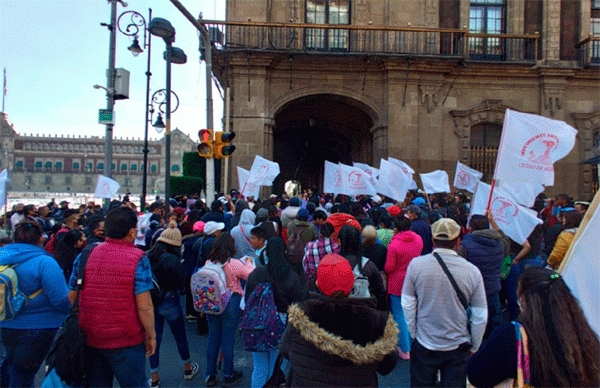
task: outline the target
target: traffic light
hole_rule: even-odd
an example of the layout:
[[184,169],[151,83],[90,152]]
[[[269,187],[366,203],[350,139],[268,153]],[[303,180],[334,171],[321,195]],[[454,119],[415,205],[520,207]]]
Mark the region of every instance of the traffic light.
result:
[[198,152],[200,157],[207,158],[212,158],[214,154],[213,131],[209,129],[201,129],[198,134],[200,140],[200,144],[198,146]]
[[227,158],[235,151],[236,147],[230,144],[232,140],[236,137],[234,132],[217,132],[215,135],[214,153],[216,159]]

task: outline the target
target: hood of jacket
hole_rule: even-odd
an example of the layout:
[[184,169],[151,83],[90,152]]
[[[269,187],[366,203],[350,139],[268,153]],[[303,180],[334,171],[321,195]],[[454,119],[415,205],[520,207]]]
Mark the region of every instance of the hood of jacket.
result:
[[247,225],[254,226],[255,222],[256,215],[253,211],[248,209],[244,209],[241,214],[240,218],[239,225]]
[[281,212],[282,219],[284,216],[287,217],[290,221],[296,218],[300,207],[290,206],[288,206]]
[[44,256],[51,256],[43,249],[39,247],[33,245],[21,243],[12,243],[0,248],[0,265],[11,265],[19,263],[35,257]]
[[418,241],[422,241],[421,237],[416,233],[412,231],[408,230],[409,231],[404,231],[397,233],[392,237],[392,241],[400,242],[400,243],[404,244],[408,244],[413,243]]
[[[499,231],[495,229],[484,229],[482,230],[478,230],[471,233],[478,243],[485,245],[485,239],[498,240],[502,240],[503,234]],[[497,241],[489,241],[488,245],[493,246],[497,245]],[[478,237],[483,237],[486,239],[476,238]]]
[[340,357],[358,365],[370,364],[382,361],[387,355],[396,350],[399,331],[392,315],[374,309],[375,301],[368,299],[347,299],[336,300],[325,297],[304,301],[301,306],[297,304],[291,305],[288,310],[288,323],[294,327],[304,339],[323,352]]

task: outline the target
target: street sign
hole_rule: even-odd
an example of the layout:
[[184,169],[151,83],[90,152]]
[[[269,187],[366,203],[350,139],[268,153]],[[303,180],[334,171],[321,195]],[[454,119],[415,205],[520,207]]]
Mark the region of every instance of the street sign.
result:
[[114,124],[114,112],[113,110],[103,109],[99,109],[99,111],[98,120],[99,124]]

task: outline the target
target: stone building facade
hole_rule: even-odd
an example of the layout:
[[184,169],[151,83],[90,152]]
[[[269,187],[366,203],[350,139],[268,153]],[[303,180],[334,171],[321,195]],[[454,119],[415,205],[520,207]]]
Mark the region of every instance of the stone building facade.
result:
[[[273,189],[278,193],[286,180],[297,179],[304,185],[322,186],[323,160],[370,163],[378,167],[380,158],[393,157],[407,161],[418,173],[444,168],[452,177],[457,159],[484,172],[488,181],[492,174],[506,108],[565,121],[579,131],[575,149],[556,166],[555,186],[546,189],[548,195],[565,192],[578,198],[589,199],[597,188],[596,166],[580,165],[582,161],[595,155],[600,127],[600,20],[600,1],[593,0],[228,0],[226,22],[206,21],[213,40],[213,70],[222,86],[230,88],[231,102],[230,130],[236,131],[236,152],[231,158],[231,166],[250,167],[256,153],[279,162],[282,171]],[[228,186],[237,186],[236,170],[232,169]]]
[[[0,113],[0,170],[8,169],[10,180],[10,191],[16,192],[61,193],[65,194],[84,193],[94,193],[98,174],[105,174],[104,157],[104,137],[32,135],[19,134],[5,113]],[[143,161],[144,139],[124,138],[113,138],[113,149],[112,178],[121,185],[120,193],[130,192],[134,195],[141,195],[144,166]],[[147,194],[151,195],[156,187],[159,193],[164,193],[164,178],[165,152],[164,139],[149,141]],[[183,153],[196,150],[197,144],[179,129],[171,131],[171,175],[177,176],[181,175]]]

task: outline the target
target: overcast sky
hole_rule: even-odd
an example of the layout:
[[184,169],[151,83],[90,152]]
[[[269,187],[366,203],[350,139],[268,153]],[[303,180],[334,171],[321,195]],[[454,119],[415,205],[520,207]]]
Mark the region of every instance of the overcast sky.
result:
[[[6,69],[8,83],[5,110],[18,134],[104,136],[106,126],[98,124],[98,110],[106,108],[105,91],[93,89],[94,84],[106,86],[106,70],[108,66],[109,31],[99,23],[110,23],[110,4],[105,0],[22,0],[16,1],[0,0],[0,67]],[[179,94],[180,108],[172,114],[172,128],[177,127],[197,141],[197,131],[206,126],[206,97],[204,65],[199,60],[197,31],[169,0],[126,0],[129,5],[126,9],[119,3],[118,14],[131,10],[139,12],[148,20],[148,7],[152,7],[152,16],[168,19],[176,29],[175,46],[184,50],[188,58],[187,64],[172,66],[172,90]],[[127,49],[131,44],[130,37],[117,32],[116,67],[130,70],[130,83],[129,100],[118,100],[115,105],[115,118],[114,137],[143,138],[144,130],[147,53],[145,52],[134,58]],[[152,37],[151,92],[165,87],[166,66],[162,56],[165,46],[163,40]],[[205,19],[225,19],[225,0],[180,0],[195,17],[202,11]],[[217,89],[213,88],[215,127],[220,128],[222,113],[222,101]],[[161,137],[151,125],[150,138]],[[121,23],[124,30],[127,23]]]

